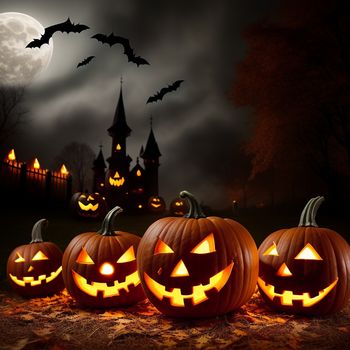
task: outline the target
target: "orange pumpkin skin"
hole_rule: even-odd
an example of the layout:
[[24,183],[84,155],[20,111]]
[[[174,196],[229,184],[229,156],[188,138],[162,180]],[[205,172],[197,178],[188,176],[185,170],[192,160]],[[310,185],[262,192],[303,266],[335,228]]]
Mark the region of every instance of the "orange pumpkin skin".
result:
[[58,246],[51,242],[43,242],[41,232],[48,223],[47,219],[41,219],[34,225],[32,233],[32,241],[30,244],[19,246],[12,251],[8,259],[7,266],[7,274],[11,287],[19,294],[26,297],[39,297],[48,296],[59,292],[64,289],[64,285],[61,271],[62,253]]
[[[260,293],[270,307],[290,313],[314,315],[321,315],[335,312],[346,306],[350,296],[350,248],[347,242],[337,233],[331,229],[317,227],[314,219],[319,205],[324,197],[317,197],[310,200],[303,212],[299,227],[278,230],[267,237],[259,248],[259,275],[258,284]],[[268,252],[273,247],[273,254]]]
[[[62,265],[63,269],[63,276],[66,287],[71,296],[76,299],[79,304],[89,307],[98,308],[106,308],[130,305],[142,300],[145,298],[138,275],[136,261],[136,252],[140,241],[140,237],[130,233],[112,230],[110,226],[113,216],[122,211],[118,206],[108,213],[100,231],[83,233],[75,237],[69,244],[64,252]],[[127,261],[118,261],[130,247],[135,255],[135,256]],[[105,275],[100,272],[105,263],[113,271]],[[88,260],[81,260],[82,252],[88,254]],[[128,283],[131,279],[138,282],[132,283]],[[79,281],[84,281],[79,285]],[[107,227],[105,224],[107,218]],[[106,287],[105,291],[102,290]]]
[[[195,217],[183,218],[169,217],[158,220],[149,227],[142,238],[138,251],[137,257],[140,277],[146,295],[155,307],[164,314],[175,317],[208,317],[223,314],[238,308],[250,299],[256,287],[258,272],[258,258],[257,249],[254,241],[246,229],[234,220],[217,217],[196,217],[196,215],[189,215]],[[222,285],[217,288],[212,286],[213,277],[222,271],[227,280],[220,279]],[[164,288],[160,294],[154,291],[152,280]],[[159,245],[167,244],[167,253],[159,253]],[[194,253],[194,251],[200,251],[198,244],[205,250],[210,248],[210,252]],[[183,269],[176,269],[183,263],[187,272],[180,276]],[[182,191],[182,196],[193,196],[186,191]],[[207,286],[203,294],[201,285]],[[176,298],[174,294],[181,294],[180,299]],[[178,270],[179,274],[173,272]],[[194,291],[198,292],[196,297]]]

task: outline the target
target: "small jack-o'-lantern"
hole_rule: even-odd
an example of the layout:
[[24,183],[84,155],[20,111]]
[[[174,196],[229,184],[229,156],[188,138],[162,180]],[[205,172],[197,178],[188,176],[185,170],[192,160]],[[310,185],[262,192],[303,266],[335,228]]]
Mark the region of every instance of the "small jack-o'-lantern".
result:
[[104,197],[98,193],[88,193],[87,191],[83,193],[79,192],[75,193],[72,197],[71,202],[71,208],[78,216],[86,218],[98,219],[104,217],[107,211],[107,205],[106,201]]
[[302,213],[298,227],[279,230],[269,235],[263,242],[259,248],[260,268],[258,282],[260,293],[270,306],[287,312],[319,315],[336,311],[345,306],[350,296],[350,248],[348,244],[339,234],[332,230],[318,227],[315,220],[316,213],[324,197],[315,197],[308,202]]
[[38,297],[50,295],[61,291],[64,287],[63,279],[61,274],[62,268],[61,264],[62,260],[62,252],[53,242],[43,242],[42,236],[42,232],[47,226],[49,222],[45,219],[41,219],[33,226],[32,233],[32,240],[29,244],[20,246],[14,249],[8,258],[7,267],[7,273],[8,279],[13,289],[18,293],[27,297]]
[[188,206],[185,200],[181,198],[176,198],[171,202],[170,207],[170,214],[174,215],[175,216],[184,216],[188,211]]
[[112,222],[115,216],[123,210],[119,207],[115,207],[106,216],[102,224],[102,228],[97,232],[91,232],[83,233],[77,236],[70,242],[65,251],[63,257],[63,277],[68,291],[79,303],[90,307],[105,308],[132,304],[145,298],[138,274],[135,255],[141,238],[133,234],[119,231],[112,230]]
[[246,229],[234,220],[217,217],[205,217],[193,195],[186,191],[181,191],[180,196],[188,199],[190,211],[185,217],[166,217],[155,222],[146,231],[141,241],[137,256],[140,277],[146,295],[156,308],[165,314],[177,317],[206,317],[222,314],[238,308],[246,302],[254,292],[258,275],[258,255],[256,246],[254,241]]
[[163,212],[165,209],[165,202],[163,198],[159,196],[151,196],[148,201],[148,209],[152,212],[156,213]]

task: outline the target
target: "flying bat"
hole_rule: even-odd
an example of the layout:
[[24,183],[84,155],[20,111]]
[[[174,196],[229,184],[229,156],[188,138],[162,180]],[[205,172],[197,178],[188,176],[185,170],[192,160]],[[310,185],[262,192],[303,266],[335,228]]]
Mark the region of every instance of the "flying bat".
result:
[[178,80],[173,83],[163,88],[158,92],[154,95],[148,98],[146,104],[154,102],[156,102],[163,99],[164,95],[170,92],[177,90],[178,88],[184,80]]
[[123,37],[114,35],[114,33],[112,33],[108,35],[108,36],[104,34],[97,34],[91,37],[95,39],[96,39],[103,44],[109,44],[110,47],[116,44],[120,44],[123,46],[124,50],[124,54],[128,57],[128,61],[136,64],[137,66],[142,65],[149,65],[149,62],[147,61],[143,58],[139,56],[136,56],[133,49],[131,48],[130,43],[128,39]]
[[70,18],[68,18],[65,22],[59,23],[45,28],[44,34],[42,34],[40,38],[36,39],[34,39],[25,47],[28,48],[34,48],[38,47],[39,48],[44,44],[48,44],[50,39],[53,35],[57,31],[69,33],[79,33],[89,28],[88,26],[81,24],[75,24],[71,22]]
[[77,68],[81,67],[79,66],[84,66],[91,62],[95,57],[96,56],[90,56],[84,59],[80,62],[78,63]]

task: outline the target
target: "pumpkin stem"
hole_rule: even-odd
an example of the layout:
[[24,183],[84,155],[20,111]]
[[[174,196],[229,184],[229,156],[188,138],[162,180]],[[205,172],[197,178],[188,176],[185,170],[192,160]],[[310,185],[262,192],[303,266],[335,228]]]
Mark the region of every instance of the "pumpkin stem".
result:
[[180,197],[182,198],[186,198],[186,199],[189,204],[189,211],[188,213],[184,215],[184,217],[189,218],[196,218],[196,219],[200,218],[204,218],[206,217],[201,208],[200,205],[194,196],[190,192],[186,191],[181,191],[180,193]]
[[298,227],[318,227],[317,223],[316,222],[316,215],[319,207],[324,200],[324,196],[317,196],[317,197],[310,199],[303,210],[300,219]]
[[115,231],[112,227],[115,217],[123,211],[122,207],[116,206],[108,212],[103,221],[101,229],[97,232],[105,236],[111,236],[115,235]]
[[31,235],[32,239],[30,243],[34,243],[43,242],[42,233],[43,231],[47,229],[48,225],[48,220],[46,219],[42,219],[38,221],[37,221],[33,226]]

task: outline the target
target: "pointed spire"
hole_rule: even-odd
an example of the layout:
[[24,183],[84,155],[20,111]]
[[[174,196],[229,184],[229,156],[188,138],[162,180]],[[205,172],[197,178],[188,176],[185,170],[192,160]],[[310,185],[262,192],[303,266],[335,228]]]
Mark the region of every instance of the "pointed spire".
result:
[[139,155],[141,158],[144,152],[144,148],[143,145],[141,145],[140,152],[139,151]]
[[127,125],[126,120],[124,104],[123,99],[122,87],[123,81],[121,77],[120,88],[120,93],[118,103],[116,109],[112,126],[108,129],[109,134],[113,137],[114,135],[119,134],[125,135],[125,137],[129,136],[131,131],[130,127]]
[[152,123],[152,115],[150,118],[150,132],[145,149],[140,156],[144,159],[155,159],[160,157],[161,155],[160,151],[153,132]]
[[102,151],[102,145],[100,145],[100,150],[98,155],[96,159],[94,160],[93,165],[93,169],[98,169],[96,168],[105,169],[106,167],[106,163],[105,165],[104,157]]

